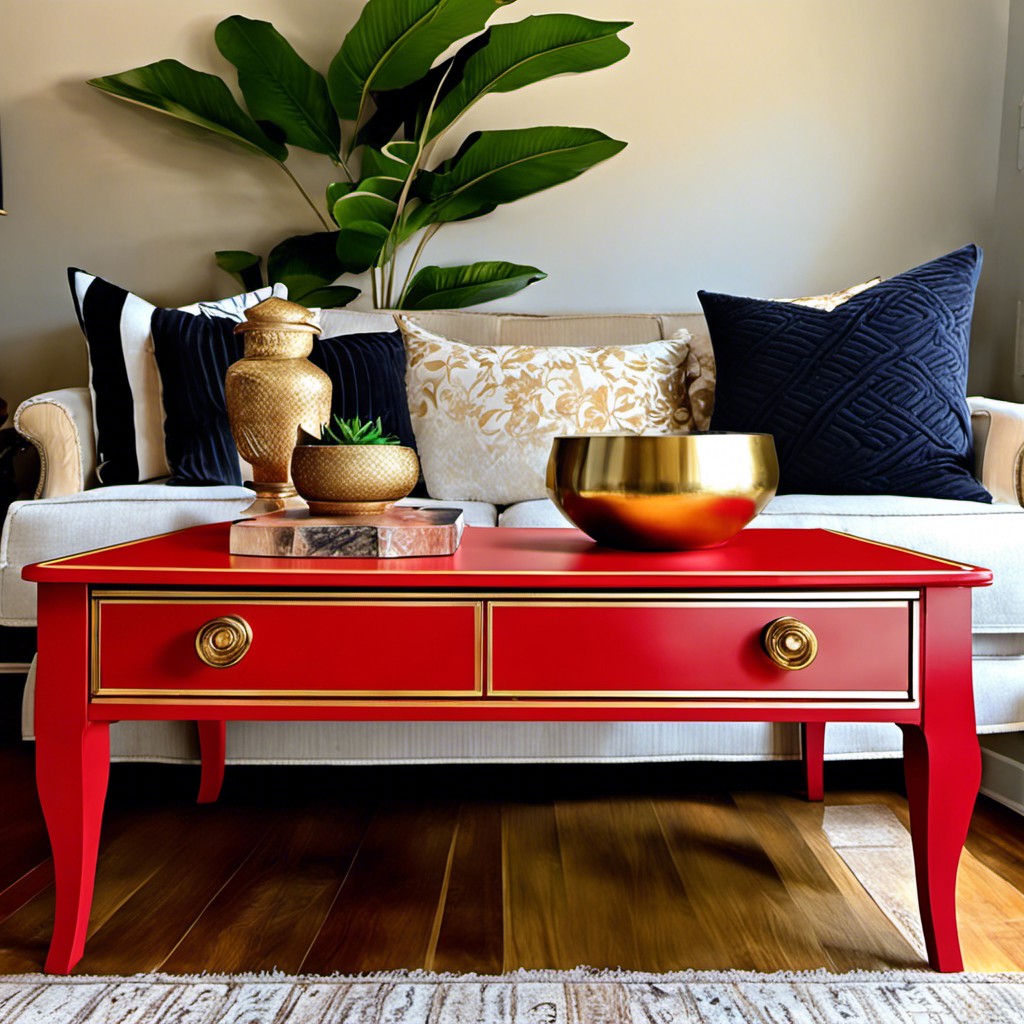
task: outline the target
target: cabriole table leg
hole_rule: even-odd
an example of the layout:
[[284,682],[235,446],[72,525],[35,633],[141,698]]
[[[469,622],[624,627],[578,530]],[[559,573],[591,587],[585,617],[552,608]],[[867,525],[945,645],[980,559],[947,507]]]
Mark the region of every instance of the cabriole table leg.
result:
[[806,796],[809,801],[822,801],[824,797],[823,766],[826,722],[806,722],[801,724],[802,755],[805,781]]
[[976,732],[971,673],[970,590],[932,588],[926,592],[924,662],[925,684],[921,725],[903,725],[905,771],[920,911],[930,966],[937,971],[951,972],[963,970],[956,915],[955,895],[957,871],[981,779],[981,756]]
[[213,803],[217,801],[222,787],[225,771],[226,745],[226,722],[222,720],[201,720],[197,722],[201,759],[201,777],[197,800],[199,804]]
[[54,858],[56,902],[54,930],[44,970],[50,973],[68,974],[83,955],[93,894],[101,825],[109,772],[109,723],[88,720],[88,609],[86,588],[70,585],[45,585],[49,591],[39,626],[39,654],[35,714],[37,786]]

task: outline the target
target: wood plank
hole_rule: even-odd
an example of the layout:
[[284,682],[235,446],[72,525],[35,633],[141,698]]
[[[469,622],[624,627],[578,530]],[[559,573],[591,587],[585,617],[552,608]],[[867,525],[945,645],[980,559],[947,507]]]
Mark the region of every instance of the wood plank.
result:
[[659,799],[653,802],[679,875],[692,903],[697,919],[709,936],[717,967],[772,971],[785,967],[798,970],[824,967],[829,960],[772,863],[731,799],[719,796],[672,801]]
[[[138,889],[167,858],[182,854],[183,848],[172,839],[183,830],[180,812],[163,809],[132,817],[115,816],[105,827],[101,842],[96,888],[90,918],[90,936]],[[0,923],[0,974],[42,970],[53,924],[54,908],[54,889],[50,885]]]
[[580,962],[573,959],[563,933],[568,917],[567,894],[555,810],[552,803],[509,803],[502,806],[502,829],[504,905],[504,969],[570,969]]
[[712,966],[714,954],[709,947],[709,938],[681,882],[657,816],[649,799],[613,799],[562,801],[555,806],[566,883],[568,920],[563,926],[570,958],[593,967],[661,971]]
[[[1015,927],[1006,922],[1024,918],[1024,906],[1021,902],[1021,890],[974,855],[970,834],[958,871],[957,898],[959,931],[966,969],[980,971],[1012,971],[1024,969],[1024,947],[1017,942]],[[909,831],[909,809],[904,795],[885,791],[838,793],[832,802],[846,804],[880,804],[891,809]],[[1024,826],[1011,818],[1001,828],[985,829],[990,838],[983,848],[990,854],[999,847],[1003,851],[998,863],[1012,876],[1019,874],[1005,862],[1013,848],[1011,844],[1017,830],[1024,832]],[[977,810],[971,827],[975,829],[980,820]],[[982,809],[982,814],[991,813],[991,809]],[[1020,857],[1019,847],[1015,856]]]
[[986,797],[979,797],[967,842],[967,849],[991,870],[1010,883],[1019,891],[1024,892],[1024,857],[1020,856],[1024,848],[1024,817]]
[[[496,769],[487,784],[454,771],[428,779],[399,768],[360,769],[361,799],[338,804],[336,787],[295,786],[288,769],[249,769],[220,807],[194,808],[185,770],[114,767],[89,942],[81,970],[115,973],[160,968],[175,970],[366,970],[408,967],[487,972],[525,967],[571,968],[584,960],[649,970],[695,967],[874,969],[917,967],[922,964],[820,832],[821,809],[778,792],[787,782],[745,765],[722,775],[738,792],[669,800],[659,774],[616,786],[605,773],[507,775]],[[975,970],[1024,970],[1024,888],[1020,853],[1024,819],[981,801],[961,867],[959,909],[966,963]],[[40,971],[52,923],[53,893],[45,854],[0,889],[0,973]],[[7,779],[0,773],[1,834],[46,844],[34,794],[31,748],[0,743],[0,764],[11,768]],[[829,804],[883,804],[906,822],[906,799],[872,779],[870,789],[829,792]],[[376,814],[354,859],[360,814],[365,824],[379,797],[399,786],[405,798]],[[696,773],[679,768],[680,788],[702,786]]]
[[[918,955],[884,915],[858,913],[851,910],[848,894],[842,891],[832,875],[846,867],[837,856],[831,872],[826,869],[806,831],[820,815],[815,815],[805,802],[773,794],[746,792],[733,795],[746,822],[771,860],[826,956],[828,969],[836,971],[892,969],[897,966],[916,968],[920,963]],[[781,804],[800,803],[806,811],[804,828],[796,829]]]
[[[821,827],[824,810],[821,804],[812,805],[798,800],[787,800],[779,803],[779,808],[831,878],[842,896],[845,907],[845,918],[853,923],[852,928],[872,936],[885,967],[892,969],[923,969],[927,963],[910,946],[856,878],[829,841]],[[883,802],[879,800],[851,800],[848,793],[834,797],[826,793],[826,804]],[[874,963],[874,958],[869,955],[868,963]],[[893,793],[895,800],[901,799]]]
[[460,806],[456,840],[440,926],[432,955],[427,960],[426,968],[440,972],[500,973],[503,969],[503,909],[502,826],[501,809],[497,804],[474,801]]
[[458,821],[458,805],[439,800],[413,804],[388,803],[380,806],[371,821],[350,870],[317,937],[300,968],[308,973],[357,972],[425,967]]
[[16,881],[0,892],[0,922],[2,922],[23,906],[38,896],[54,883],[54,867],[52,858],[48,858],[26,872]]
[[3,783],[2,796],[3,817],[0,821],[0,891],[8,888],[49,857],[50,847],[35,787],[33,745],[17,741],[9,745],[0,744],[0,779]]
[[28,872],[50,858],[50,843],[43,823],[32,818],[13,818],[0,832],[0,891],[4,890],[16,883]]
[[[149,875],[132,889],[131,894],[91,932],[83,959],[79,963],[74,973],[89,974],[149,972],[157,970],[214,897],[250,855],[267,830],[266,818],[251,808],[195,807],[187,817],[183,815],[177,834],[162,837],[165,850],[153,857],[153,851],[138,845],[134,851],[135,863],[127,869],[130,876],[141,870]],[[167,846],[173,849],[171,856],[165,856]],[[101,889],[98,875],[97,894]]]
[[273,825],[228,883],[209,903],[159,968],[170,973],[198,973],[215,963],[219,972],[283,971],[289,973],[298,972],[323,923],[366,832],[371,812],[362,804],[352,806],[322,807],[293,816],[277,814]]

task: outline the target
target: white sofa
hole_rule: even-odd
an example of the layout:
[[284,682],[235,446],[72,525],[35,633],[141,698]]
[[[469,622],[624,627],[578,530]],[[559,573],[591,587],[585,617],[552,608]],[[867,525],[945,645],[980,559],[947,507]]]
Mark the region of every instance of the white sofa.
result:
[[[995,585],[974,591],[974,674],[979,733],[1024,731],[1024,405],[971,398],[977,476],[995,497],[994,504],[889,496],[782,495],[773,500],[751,528],[826,527],[993,568]],[[227,762],[346,763],[466,761],[731,760],[788,758],[799,756],[799,729],[786,724],[494,723],[457,724],[230,723]],[[21,579],[21,568],[28,563],[202,523],[236,518],[252,497],[241,487],[166,487],[162,482],[101,487],[95,485],[95,455],[88,390],[75,387],[29,398],[17,411],[15,425],[40,450],[42,475],[36,500],[12,505],[0,541],[0,625],[35,625],[35,587]],[[427,328],[470,343],[575,344],[642,343],[670,337],[683,326],[707,350],[707,329],[700,314],[553,317],[503,314],[444,312],[417,316]],[[122,760],[198,760],[195,727],[185,723],[125,723],[112,728],[112,757]],[[897,726],[834,725],[828,729],[826,756],[834,758],[898,756],[903,746]],[[461,504],[468,524],[496,527],[567,526],[556,508],[544,499],[501,508],[482,502],[437,502],[446,506]],[[32,738],[32,676],[26,687],[23,735]]]

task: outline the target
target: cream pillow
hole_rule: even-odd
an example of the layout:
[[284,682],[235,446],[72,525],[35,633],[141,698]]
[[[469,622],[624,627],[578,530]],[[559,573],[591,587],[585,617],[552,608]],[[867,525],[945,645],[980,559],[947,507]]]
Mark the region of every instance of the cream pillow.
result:
[[869,280],[831,293],[791,299],[778,300],[830,312],[850,299],[876,285],[881,282],[882,278],[877,276]]
[[585,347],[471,346],[429,332],[409,316],[396,316],[407,347],[407,384],[410,413],[426,485],[431,497],[444,500],[475,500],[506,504],[546,497],[545,474],[552,437],[561,434],[608,432],[663,433],[692,427],[686,388],[690,357],[688,337],[629,346]]

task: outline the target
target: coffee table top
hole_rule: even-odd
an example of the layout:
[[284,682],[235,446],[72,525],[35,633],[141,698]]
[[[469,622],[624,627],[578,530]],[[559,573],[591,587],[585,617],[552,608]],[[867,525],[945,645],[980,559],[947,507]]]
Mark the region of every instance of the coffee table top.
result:
[[579,530],[467,527],[460,547],[454,555],[389,559],[304,559],[230,555],[228,549],[229,522],[201,526],[25,567],[23,577],[32,581],[137,586],[202,586],[447,589],[460,588],[528,587],[539,590],[608,588],[657,590],[712,589],[850,588],[991,585],[992,571],[826,530],[755,529],[743,531],[720,548],[683,552],[630,552],[601,548]]

